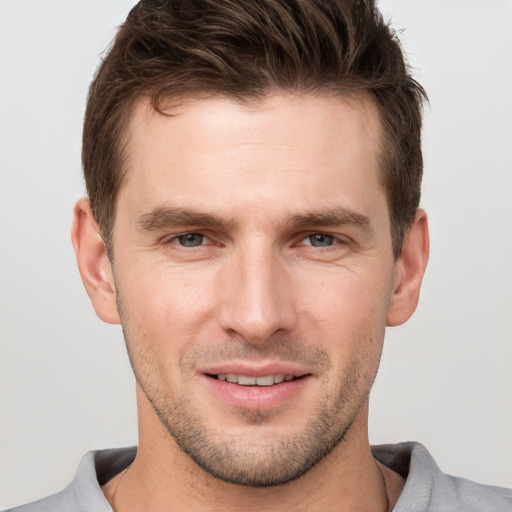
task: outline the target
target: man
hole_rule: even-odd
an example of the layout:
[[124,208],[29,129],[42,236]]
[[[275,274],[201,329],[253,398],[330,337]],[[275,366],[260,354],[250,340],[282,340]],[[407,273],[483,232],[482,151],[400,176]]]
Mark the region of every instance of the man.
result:
[[422,88],[408,75],[398,44],[370,1],[190,1],[141,2],[132,10],[91,86],[84,128],[83,163],[89,198],[77,202],[72,235],[82,279],[98,315],[106,322],[121,323],[136,379],[140,437],[138,449],[91,453],[85,457],[72,484],[61,493],[19,510],[380,510],[511,510],[511,491],[480,486],[442,474],[423,447],[413,444],[370,448],[367,435],[368,397],[378,366],[386,326],[400,325],[414,312],[428,255],[428,231],[425,213],[418,209],[422,167],[420,141]]

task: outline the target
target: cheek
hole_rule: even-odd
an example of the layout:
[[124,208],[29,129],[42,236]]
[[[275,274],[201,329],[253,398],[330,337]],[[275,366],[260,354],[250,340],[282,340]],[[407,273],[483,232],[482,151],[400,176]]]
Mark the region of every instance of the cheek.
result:
[[138,272],[124,273],[124,279],[118,283],[118,293],[121,298],[121,311],[124,329],[133,341],[144,344],[148,350],[158,354],[164,364],[179,357],[179,353],[192,343],[205,336],[201,332],[206,322],[213,317],[213,302],[209,276],[204,273],[185,271],[181,269],[157,265],[153,268],[144,268]]
[[[343,270],[310,283],[303,289],[316,290],[315,293],[299,295],[301,331],[314,342],[322,344],[332,355],[334,373],[345,376],[351,380],[371,382],[378,367],[384,338],[387,312],[391,286],[390,279],[380,280],[375,276],[366,278],[349,271]],[[353,373],[359,373],[357,378]]]
[[362,326],[385,326],[387,312],[391,295],[392,279],[389,273],[360,273],[344,268],[327,271],[322,275],[303,274],[299,279],[300,285],[295,287],[295,294],[298,298],[298,312],[302,314],[320,327],[331,330],[341,332]]

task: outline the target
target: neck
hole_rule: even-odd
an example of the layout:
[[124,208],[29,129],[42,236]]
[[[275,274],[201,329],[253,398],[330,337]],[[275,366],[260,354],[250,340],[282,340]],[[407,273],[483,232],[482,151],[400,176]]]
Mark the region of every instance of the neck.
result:
[[199,467],[186,455],[178,447],[163,428],[148,404],[138,404],[143,411],[139,410],[140,441],[137,455],[132,465],[109,482],[104,488],[105,494],[115,512],[129,512],[140,510],[164,512],[213,511],[271,511],[275,512],[331,510],[339,512],[358,511],[386,512],[394,504],[403,484],[392,471],[380,466],[372,457],[367,434],[368,404],[362,407],[345,437],[332,452],[301,477],[284,485],[262,488],[254,488],[227,483],[214,478]]

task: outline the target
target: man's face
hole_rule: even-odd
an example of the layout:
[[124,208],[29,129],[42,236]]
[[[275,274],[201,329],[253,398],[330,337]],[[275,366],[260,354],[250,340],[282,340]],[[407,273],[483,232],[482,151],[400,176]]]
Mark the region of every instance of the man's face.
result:
[[377,109],[370,101],[276,94],[248,108],[222,97],[193,101],[169,110],[169,117],[156,113],[145,103],[138,104],[130,124],[130,170],[119,194],[113,239],[115,287],[128,350],[138,383],[169,435],[169,443],[177,443],[197,464],[219,479],[247,485],[267,485],[286,482],[303,474],[336,446],[352,425],[364,424],[367,397],[378,367],[389,304],[396,282],[396,263],[393,258],[386,193],[379,178],[379,125]]

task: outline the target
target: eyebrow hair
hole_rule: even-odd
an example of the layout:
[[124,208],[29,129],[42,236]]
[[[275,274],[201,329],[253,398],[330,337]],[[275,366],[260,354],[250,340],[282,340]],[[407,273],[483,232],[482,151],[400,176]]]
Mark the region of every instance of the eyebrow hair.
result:
[[137,219],[136,223],[140,229],[148,231],[157,231],[171,226],[188,225],[192,225],[202,227],[228,227],[231,223],[227,222],[217,215],[200,212],[193,210],[187,210],[179,208],[163,207],[157,207],[150,212],[142,215]]
[[335,207],[315,212],[298,213],[291,216],[290,223],[295,227],[320,226],[338,226],[351,225],[363,228],[370,231],[371,225],[370,218],[367,216],[343,207]]
[[[206,213],[188,209],[167,207],[158,207],[140,217],[136,221],[139,228],[146,231],[156,231],[173,226],[226,227],[231,227],[235,224],[214,214]],[[369,217],[343,207],[335,207],[315,212],[308,212],[291,214],[286,223],[295,228],[302,228],[310,226],[340,226],[351,225],[370,230],[371,224]]]

